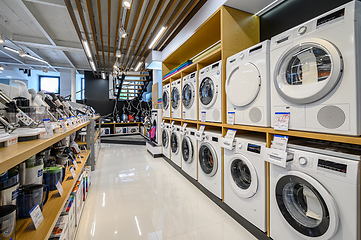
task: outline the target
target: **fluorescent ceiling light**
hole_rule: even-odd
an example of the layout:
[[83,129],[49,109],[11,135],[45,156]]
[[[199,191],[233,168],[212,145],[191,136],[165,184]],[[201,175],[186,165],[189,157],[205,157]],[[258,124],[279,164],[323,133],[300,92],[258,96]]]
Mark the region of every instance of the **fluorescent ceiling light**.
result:
[[90,63],[91,67],[94,72],[96,71],[96,69],[95,65],[93,61],[90,61]]
[[164,31],[166,28],[164,27],[162,27],[158,33],[155,38],[152,42],[149,47],[149,49],[152,49],[154,45],[157,41],[158,39]]
[[89,45],[87,41],[83,41],[83,43],[85,50],[86,54],[88,57],[88,58],[92,59],[92,57]]
[[1,33],[0,35],[0,43],[4,43],[5,42],[5,38]]
[[276,0],[274,1],[256,13],[253,15],[261,16],[267,12],[274,8],[286,0]]
[[5,46],[3,48],[5,49],[13,52],[19,54],[19,51],[9,47]]
[[129,0],[124,0],[123,3],[123,7],[127,9],[130,9],[131,5],[131,1]]
[[142,62],[139,62],[135,70],[137,72],[142,64]]
[[5,76],[8,78],[12,78],[12,76]]
[[[30,54],[25,54],[24,56],[38,61],[42,62],[46,64],[48,64],[48,62],[42,59],[29,55]],[[20,56],[20,53],[19,54]]]
[[122,51],[118,50],[116,52],[116,57],[119,58],[121,57],[121,52]]
[[106,75],[103,71],[102,74],[102,79],[106,79]]

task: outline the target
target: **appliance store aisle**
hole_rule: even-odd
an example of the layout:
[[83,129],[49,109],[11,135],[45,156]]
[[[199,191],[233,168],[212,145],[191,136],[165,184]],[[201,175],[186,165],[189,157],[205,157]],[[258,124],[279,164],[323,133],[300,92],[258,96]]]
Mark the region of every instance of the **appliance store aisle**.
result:
[[249,240],[257,239],[229,216],[179,173],[162,158],[152,158],[147,152],[145,146],[102,144],[102,149],[97,163],[96,170],[92,172],[91,178],[92,182],[77,234],[76,240],[105,239],[109,240],[113,239],[132,240],[140,239],[159,240],[163,239],[176,240],[219,240],[224,239],[229,240],[236,239]]

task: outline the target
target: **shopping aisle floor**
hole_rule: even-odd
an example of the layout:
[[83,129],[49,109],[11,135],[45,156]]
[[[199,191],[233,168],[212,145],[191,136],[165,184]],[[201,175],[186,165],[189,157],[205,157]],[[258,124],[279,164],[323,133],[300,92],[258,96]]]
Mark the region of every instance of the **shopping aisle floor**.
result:
[[173,240],[252,240],[257,239],[224,212],[162,158],[152,158],[147,152],[145,146],[102,144],[102,149],[100,153],[96,168],[91,177],[92,182],[82,216],[76,239],[81,240],[95,239],[100,240],[110,240],[114,239],[129,240],[145,239],[154,240],[168,239]]

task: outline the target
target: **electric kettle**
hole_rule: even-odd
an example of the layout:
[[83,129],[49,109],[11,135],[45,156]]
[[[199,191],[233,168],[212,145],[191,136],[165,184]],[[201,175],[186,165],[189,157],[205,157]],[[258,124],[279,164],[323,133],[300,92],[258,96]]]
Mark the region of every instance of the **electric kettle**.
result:
[[20,181],[21,185],[38,184],[42,184],[43,178],[43,169],[44,167],[43,158],[41,157],[36,158],[35,155],[28,159],[24,162],[20,164]]
[[[41,210],[42,210],[48,199],[49,193],[49,186],[45,185],[37,184],[33,184],[25,186],[24,186],[19,189],[18,203],[19,211],[19,217],[22,218],[29,218],[30,216],[29,212],[30,212],[32,208],[38,204]],[[45,191],[45,198],[44,195],[44,189]]]
[[6,205],[4,206],[0,206],[0,239],[3,240],[15,240],[16,238],[16,205]]

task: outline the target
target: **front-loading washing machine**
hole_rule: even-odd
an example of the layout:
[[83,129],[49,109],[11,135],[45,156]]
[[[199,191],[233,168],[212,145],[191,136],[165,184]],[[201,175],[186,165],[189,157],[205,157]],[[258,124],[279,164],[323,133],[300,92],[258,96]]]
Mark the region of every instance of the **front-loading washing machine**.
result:
[[336,152],[331,148],[327,147],[323,150],[314,147],[314,142],[309,146],[305,146],[293,144],[288,144],[288,153],[293,155],[293,161],[288,161],[285,168],[274,164],[270,164],[270,235],[273,240],[287,240],[291,239],[298,240],[304,239],[313,240],[353,240],[360,239],[360,167],[360,158],[361,152],[358,151],[357,155],[342,153],[340,149],[336,148]]
[[259,137],[243,136],[235,138],[235,146],[232,150],[224,149],[224,164],[225,168],[224,193],[224,202],[240,215],[264,232],[266,232],[266,171],[264,157],[264,150],[266,146],[265,137]]
[[[155,127],[155,134],[154,139],[153,137],[155,143],[159,146],[161,145],[161,126],[160,126],[162,122],[162,113],[161,109],[152,109],[151,112],[151,118],[152,128]],[[129,132],[129,127],[128,130]],[[138,130],[139,132],[139,129]]]
[[289,129],[296,130],[320,132],[357,136],[361,134],[360,104],[361,99],[360,68],[361,54],[360,50],[361,30],[360,22],[361,18],[361,4],[358,0],[350,2],[276,36],[271,39],[270,57],[271,61],[271,123],[273,127],[278,118],[274,115],[283,116],[276,113],[290,113]]
[[198,103],[197,96],[197,71],[194,72],[188,75],[183,78],[182,99],[183,112],[182,119],[191,120],[197,120],[197,101]]
[[170,158],[177,166],[181,167],[181,161],[182,163],[181,157],[182,153],[181,148],[182,139],[181,132],[181,126],[179,125],[173,124],[175,125],[171,126],[170,140],[171,154]]
[[226,73],[227,77],[226,83],[227,105],[227,115],[234,115],[234,120],[231,124],[251,125],[255,126],[270,127],[270,100],[269,65],[269,49],[270,41],[267,40],[249,48],[228,58],[227,61]]
[[222,135],[220,132],[212,131],[204,131],[202,139],[198,141],[198,170],[199,168],[198,179],[199,183],[205,187],[209,191],[219,198],[222,199],[222,155],[222,141],[221,143]]
[[222,68],[222,60],[214,63],[204,68],[199,71],[199,120],[206,122],[222,122],[222,110],[221,112],[222,105],[222,73],[221,75]]
[[163,86],[162,104],[163,108],[163,117],[168,118],[170,117],[170,108],[171,110],[170,103],[170,83]]
[[184,131],[182,138],[182,143],[181,147],[182,153],[182,170],[194,179],[197,180],[197,143],[196,136],[197,128],[187,127]]
[[162,152],[165,157],[169,159],[170,159],[170,125],[169,123],[166,123],[162,124]]
[[181,119],[181,79],[179,79],[174,81],[171,84],[171,118]]

